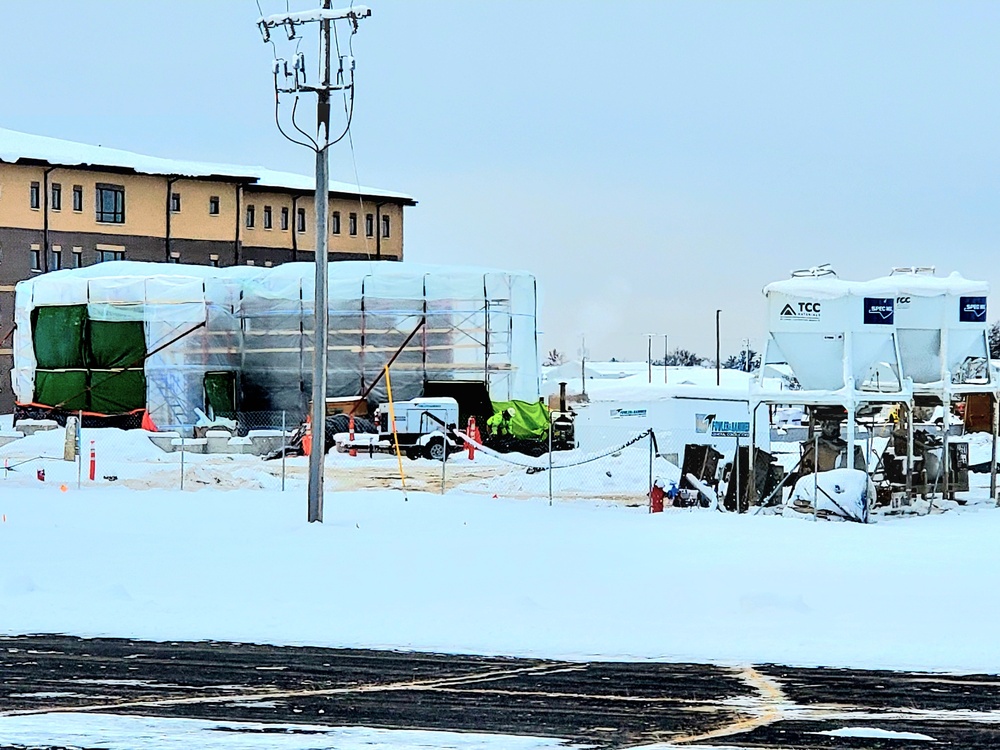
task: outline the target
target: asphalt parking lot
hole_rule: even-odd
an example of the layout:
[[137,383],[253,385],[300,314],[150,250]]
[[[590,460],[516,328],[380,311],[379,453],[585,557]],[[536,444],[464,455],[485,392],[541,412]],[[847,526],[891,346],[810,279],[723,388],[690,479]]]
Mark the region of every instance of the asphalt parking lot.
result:
[[[1000,678],[986,675],[947,675],[826,669],[797,669],[766,665],[728,666],[657,663],[578,663],[540,660],[204,642],[166,643],[42,635],[0,638],[0,716],[76,712],[254,722],[483,732],[556,738],[597,748],[630,748],[658,742],[752,748],[1000,748]],[[826,734],[859,726],[878,736],[858,737]],[[931,737],[936,742],[906,738],[910,735]]]

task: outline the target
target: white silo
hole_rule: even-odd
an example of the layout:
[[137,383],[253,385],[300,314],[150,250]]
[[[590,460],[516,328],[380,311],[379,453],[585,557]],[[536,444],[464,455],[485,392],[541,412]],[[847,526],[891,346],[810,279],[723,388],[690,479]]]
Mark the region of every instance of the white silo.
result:
[[858,284],[841,280],[827,268],[796,272],[790,279],[770,284],[763,289],[768,300],[769,336],[764,364],[787,363],[803,389],[808,391],[873,390],[881,392],[900,390],[899,367],[892,314],[892,297]]
[[869,286],[882,290],[893,298],[893,316],[899,347],[903,376],[911,379],[917,391],[942,393],[945,388],[982,385],[989,382],[986,305],[989,288],[985,282],[967,280],[955,272],[947,277],[935,277],[932,268],[894,269],[890,276],[868,282]]

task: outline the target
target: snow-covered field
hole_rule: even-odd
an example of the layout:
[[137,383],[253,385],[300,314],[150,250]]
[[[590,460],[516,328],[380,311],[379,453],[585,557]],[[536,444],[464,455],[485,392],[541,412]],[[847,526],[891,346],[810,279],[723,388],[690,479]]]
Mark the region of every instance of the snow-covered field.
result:
[[654,514],[612,503],[514,500],[453,491],[442,495],[389,490],[328,493],[324,524],[305,524],[306,505],[303,491],[133,491],[112,486],[99,490],[37,482],[26,485],[0,482],[0,630],[8,634],[46,632],[162,639],[209,639],[593,659],[655,659],[736,663],[755,662],[1000,672],[1000,652],[987,647],[990,623],[996,620],[1000,519],[981,488],[969,495],[983,502],[925,517],[887,518],[869,526],[683,510]]
[[[171,640],[202,639],[548,657],[576,660],[645,660],[818,665],[999,673],[1000,655],[991,645],[991,624],[999,617],[1000,513],[988,499],[988,476],[974,475],[966,507],[938,500],[929,516],[875,516],[873,525],[814,521],[808,516],[734,515],[705,510],[670,509],[661,515],[621,502],[620,488],[633,492],[647,478],[645,460],[633,466],[627,451],[594,473],[593,465],[563,470],[562,486],[616,500],[546,500],[546,474],[529,475],[484,456],[448,462],[456,488],[437,495],[439,464],[407,461],[411,489],[356,490],[358,477],[398,486],[394,458],[328,456],[324,524],[306,524],[305,459],[289,460],[287,491],[280,492],[280,464],[249,456],[188,456],[186,491],[176,490],[179,455],[162,453],[141,436],[104,431],[97,481],[76,485],[76,464],[60,460],[62,430],[0,448],[15,469],[0,476],[0,633],[47,633]],[[193,746],[223,750],[349,748],[492,750],[567,747],[548,739],[320,726],[294,733],[233,723],[66,713],[0,717],[0,736],[8,744],[170,749]]]

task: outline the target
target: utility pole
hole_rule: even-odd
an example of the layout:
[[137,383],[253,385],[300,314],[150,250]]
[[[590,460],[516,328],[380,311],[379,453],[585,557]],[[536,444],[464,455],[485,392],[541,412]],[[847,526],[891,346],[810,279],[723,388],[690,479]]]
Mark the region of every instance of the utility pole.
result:
[[[349,131],[353,109],[354,85],[354,59],[349,55],[339,56],[336,79],[331,81],[331,32],[336,36],[336,21],[347,21],[356,34],[359,19],[371,16],[370,8],[360,5],[341,10],[332,9],[332,0],[322,0],[322,7],[318,10],[279,14],[260,18],[257,24],[265,43],[271,43],[270,31],[282,27],[290,40],[297,39],[297,26],[319,22],[319,83],[315,86],[307,84],[305,55],[296,49],[290,70],[288,61],[275,57],[273,67],[277,122],[280,132],[290,141],[311,148],[315,153],[315,271],[314,338],[311,420],[311,446],[308,477],[308,522],[322,522],[325,449],[325,410],[328,364],[328,283],[327,216],[329,208],[329,148],[343,138]],[[298,140],[286,133],[277,117],[281,93],[293,95],[297,101],[301,93],[315,93],[317,97],[315,139],[295,123],[295,107],[292,108],[291,124],[307,141]],[[344,91],[347,122],[342,133],[333,139],[330,132],[330,98],[333,91]],[[282,73],[284,77],[283,86],[278,81]]]
[[651,334],[647,334],[648,341],[647,352],[648,376],[648,383],[651,384],[652,380],[652,341],[654,334],[649,333]]
[[721,386],[721,371],[720,367],[721,361],[720,330],[720,320],[721,310],[717,309],[716,314],[716,366],[717,386]]
[[664,360],[663,358],[664,366],[664,384],[667,384],[668,380],[668,373],[667,369],[668,363],[668,335],[664,333]]

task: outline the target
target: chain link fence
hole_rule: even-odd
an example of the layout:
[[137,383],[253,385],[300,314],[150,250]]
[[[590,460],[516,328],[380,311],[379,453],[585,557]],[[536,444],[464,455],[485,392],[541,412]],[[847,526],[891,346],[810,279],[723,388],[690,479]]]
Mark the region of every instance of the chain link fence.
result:
[[[199,489],[305,491],[309,458],[302,453],[302,427],[282,412],[240,413],[232,418],[161,432],[89,427],[70,417],[65,427],[51,422],[19,421],[16,432],[0,430],[0,460],[3,465],[1,481],[14,485],[53,486],[62,489],[115,488],[194,491]],[[704,434],[682,431],[658,433],[631,429],[603,429],[599,435],[589,436],[585,445],[571,450],[546,451],[547,445],[539,444],[540,456],[497,452],[480,445],[471,455],[461,441],[444,462],[424,457],[398,459],[390,443],[356,433],[358,446],[352,455],[342,433],[327,455],[325,484],[328,492],[396,488],[439,493],[458,491],[498,498],[605,501],[631,506],[649,506],[652,487],[657,486],[664,492],[664,506],[712,507],[705,492],[699,497],[681,477],[686,444],[706,442]],[[720,446],[722,456],[707,483],[714,486],[731,464],[737,438],[730,449]]]

